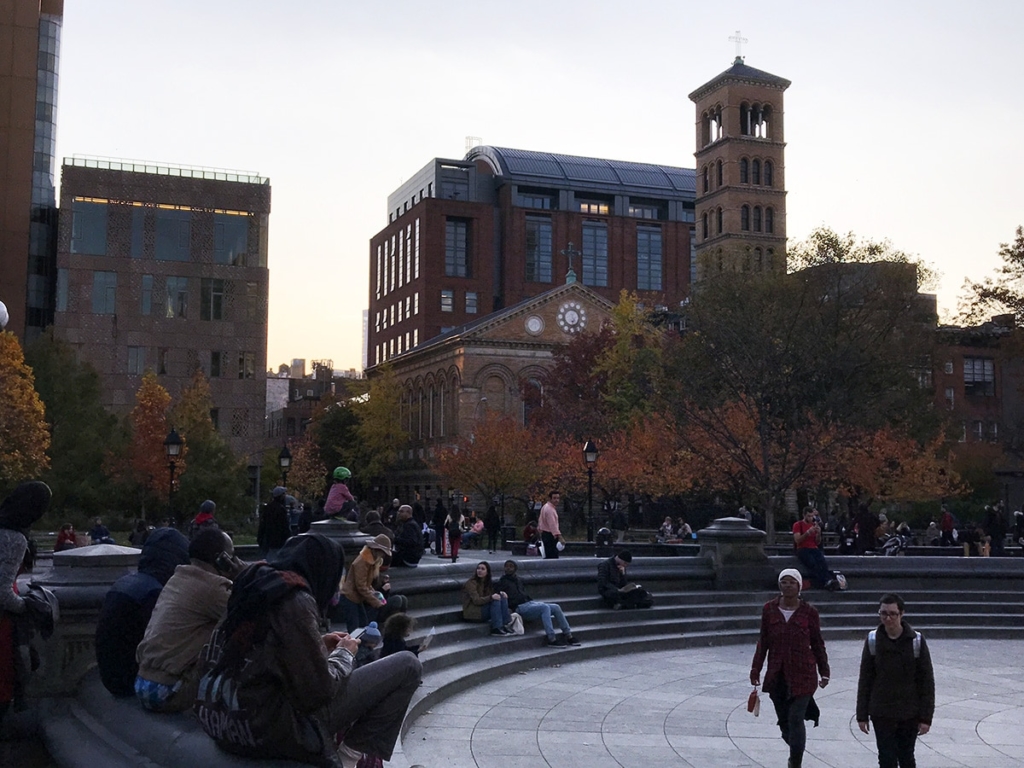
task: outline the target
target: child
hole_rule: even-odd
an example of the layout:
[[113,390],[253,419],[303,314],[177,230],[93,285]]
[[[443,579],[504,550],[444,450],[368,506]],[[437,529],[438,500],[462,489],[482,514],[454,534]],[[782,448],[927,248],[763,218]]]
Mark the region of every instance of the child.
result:
[[383,645],[381,653],[382,658],[407,649],[418,656],[420,645],[407,646],[405,640],[413,631],[415,624],[415,620],[406,613],[397,613],[388,618],[384,625],[383,632]]

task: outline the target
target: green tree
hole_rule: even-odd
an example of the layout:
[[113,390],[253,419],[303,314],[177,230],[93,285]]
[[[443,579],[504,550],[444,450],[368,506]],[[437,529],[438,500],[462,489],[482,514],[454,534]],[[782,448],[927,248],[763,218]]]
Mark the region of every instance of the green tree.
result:
[[371,380],[366,397],[359,399],[352,405],[359,422],[356,428],[360,472],[367,482],[384,477],[388,469],[397,462],[399,449],[409,441],[409,435],[402,425],[402,410],[401,406],[402,386],[390,365],[385,364],[378,367],[378,374]]
[[20,343],[14,334],[0,330],[0,494],[4,495],[21,481],[39,477],[49,465],[47,454],[51,438],[45,418],[44,405],[35,388],[33,370],[26,364]]
[[228,444],[215,428],[210,415],[213,405],[209,383],[204,374],[197,370],[170,412],[170,421],[188,443],[188,470],[181,473],[179,487],[173,504],[183,520],[194,516],[204,499],[213,499],[218,505],[217,517],[223,520],[235,520],[248,512],[248,505],[243,499],[247,479],[244,466],[234,456]]
[[117,450],[124,437],[115,417],[101,406],[101,388],[99,376],[90,365],[78,362],[70,346],[54,338],[49,330],[26,348],[26,360],[35,373],[35,386],[45,406],[46,417],[51,433],[51,465],[43,477],[53,491],[52,507],[67,518],[69,512],[77,512],[79,520],[104,513],[110,508],[113,496],[105,461],[109,452]]
[[1014,241],[1000,244],[999,254],[1003,264],[996,269],[995,277],[987,277],[979,282],[966,281],[965,292],[960,301],[960,314],[964,322],[978,323],[988,319],[994,314],[1005,313],[1013,313],[1018,327],[1024,326],[1024,227],[1019,226],[1016,231]]

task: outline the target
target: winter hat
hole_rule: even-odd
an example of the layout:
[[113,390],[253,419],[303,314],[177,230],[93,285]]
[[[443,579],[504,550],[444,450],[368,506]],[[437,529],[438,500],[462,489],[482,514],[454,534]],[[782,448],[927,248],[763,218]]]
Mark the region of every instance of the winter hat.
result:
[[632,562],[632,557],[631,553],[627,550],[623,550],[617,553],[616,557],[623,562],[628,563]]
[[286,494],[286,489],[282,486],[275,486],[272,491],[272,497],[276,498],[280,497]]
[[367,625],[364,632],[360,638],[362,645],[372,648],[377,646],[382,641],[382,636],[378,628],[377,622],[373,621]]
[[796,580],[797,584],[802,587],[803,578],[799,570],[792,568],[788,568],[781,571],[778,578],[778,582],[780,585],[783,578],[788,576]]
[[213,501],[208,499],[201,504],[200,509],[200,513],[208,513],[212,515],[216,512],[216,503]]

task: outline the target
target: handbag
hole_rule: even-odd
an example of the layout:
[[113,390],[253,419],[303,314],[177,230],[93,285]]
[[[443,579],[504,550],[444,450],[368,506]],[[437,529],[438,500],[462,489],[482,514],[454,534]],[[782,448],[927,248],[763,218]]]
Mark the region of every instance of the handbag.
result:
[[747,711],[753,713],[755,717],[758,717],[760,712],[760,698],[758,690],[758,686],[755,685],[748,696],[747,707]]
[[525,631],[524,623],[520,614],[513,612],[511,615],[511,628],[515,635],[523,635]]

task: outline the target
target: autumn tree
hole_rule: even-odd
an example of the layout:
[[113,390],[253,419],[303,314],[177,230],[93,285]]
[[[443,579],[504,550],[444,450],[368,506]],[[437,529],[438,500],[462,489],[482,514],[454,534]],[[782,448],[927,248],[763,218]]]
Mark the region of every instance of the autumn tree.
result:
[[[139,485],[158,497],[167,493],[167,484],[169,469],[164,444],[170,429],[167,416],[172,397],[159,382],[155,373],[150,370],[145,373],[136,395],[136,404],[129,416],[131,427],[131,446],[128,458],[128,468]],[[185,446],[176,462],[176,472],[180,474],[185,468]]]
[[311,502],[324,496],[327,490],[327,468],[322,460],[318,446],[308,434],[298,442],[290,444],[292,458],[288,476],[289,485],[297,497]]
[[233,454],[227,442],[216,429],[210,415],[213,404],[209,382],[201,371],[197,370],[170,411],[170,422],[186,442],[188,447],[188,469],[179,473],[180,480],[174,506],[186,518],[198,512],[199,505],[206,499],[213,499],[218,505],[218,517],[225,519],[239,516],[246,510],[242,500],[246,482],[245,468]]
[[473,433],[460,438],[452,445],[441,450],[432,463],[432,469],[452,486],[465,490],[473,490],[486,499],[497,496],[527,498],[536,493],[546,478],[546,463],[552,448],[542,431],[528,429],[511,417],[487,412],[475,425]]
[[4,495],[21,481],[39,477],[49,465],[47,454],[51,439],[45,416],[44,406],[34,386],[33,370],[26,364],[21,346],[14,334],[0,330],[0,494]]
[[1024,227],[1017,226],[1014,241],[1000,244],[999,255],[1003,263],[996,270],[995,277],[986,277],[981,282],[965,281],[965,292],[960,301],[960,313],[964,321],[976,323],[986,320],[993,314],[1013,313],[1018,327],[1024,326]]
[[667,354],[667,379],[678,386],[673,408],[688,450],[712,478],[726,469],[733,483],[757,495],[766,512],[769,536],[774,538],[774,512],[780,508],[787,490],[812,481],[833,449],[851,429],[876,429],[889,423],[918,438],[938,429],[917,376],[921,369],[930,369],[930,341],[935,319],[917,296],[916,267],[905,262],[862,264],[834,258],[793,275],[721,274],[699,286],[688,309],[688,334]]
[[53,338],[52,331],[48,330],[26,348],[26,360],[33,370],[35,377],[35,386],[45,406],[46,418],[52,435],[50,468],[41,478],[50,485],[53,492],[52,507],[67,519],[67,513],[75,509],[83,516],[93,516],[109,509],[113,496],[109,477],[105,467],[105,459],[109,452],[118,450],[124,436],[115,417],[102,406],[100,378],[90,365],[78,361],[69,345]]

